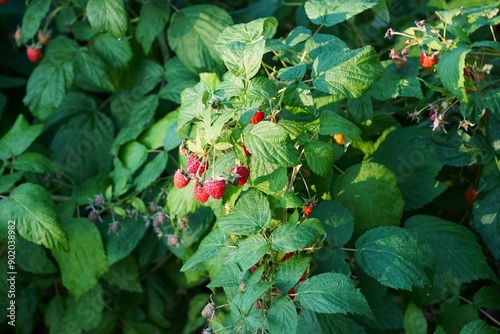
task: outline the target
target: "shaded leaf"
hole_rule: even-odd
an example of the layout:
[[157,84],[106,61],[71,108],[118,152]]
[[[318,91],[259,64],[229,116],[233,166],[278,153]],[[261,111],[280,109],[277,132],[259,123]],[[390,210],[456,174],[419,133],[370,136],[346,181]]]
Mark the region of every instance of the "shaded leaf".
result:
[[375,279],[382,284],[393,288],[400,289],[411,290],[413,286],[423,287],[431,285],[432,271],[435,263],[434,259],[435,255],[431,247],[418,239],[416,235],[404,229],[397,227],[377,227],[366,232],[356,240],[356,245],[357,251],[355,255],[357,262],[363,271]]
[[76,300],[80,299],[85,293],[94,287],[98,280],[108,269],[105,252],[99,231],[95,225],[82,218],[66,220],[62,226],[68,235],[69,241],[69,252],[65,253],[57,250],[52,250],[52,253],[58,263],[60,268],[63,285],[72,293]]

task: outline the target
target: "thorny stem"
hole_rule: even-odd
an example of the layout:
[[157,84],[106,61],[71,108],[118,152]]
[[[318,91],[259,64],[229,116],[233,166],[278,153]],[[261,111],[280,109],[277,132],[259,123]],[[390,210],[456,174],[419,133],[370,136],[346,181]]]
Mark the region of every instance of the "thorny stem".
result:
[[[500,326],[500,321],[499,321],[482,309],[482,308],[478,308],[479,311],[493,322],[497,325]],[[467,303],[471,305],[473,305],[473,302],[462,296],[458,295],[458,298]]]

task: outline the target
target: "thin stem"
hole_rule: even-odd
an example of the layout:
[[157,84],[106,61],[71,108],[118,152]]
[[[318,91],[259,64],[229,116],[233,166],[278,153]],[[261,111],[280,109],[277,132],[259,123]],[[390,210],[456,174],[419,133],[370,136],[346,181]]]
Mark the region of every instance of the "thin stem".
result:
[[[499,321],[482,309],[480,308],[478,308],[479,311],[493,322],[497,325],[500,326],[500,321]],[[473,302],[459,295],[458,298],[462,300],[471,305],[473,305]]]
[[319,32],[324,26],[325,25],[321,24],[320,25],[314,33],[313,35],[316,35],[318,32],[319,34]]
[[492,25],[489,25],[490,30],[494,41],[496,42],[497,41],[496,38],[493,27]]
[[345,172],[343,171],[338,167],[334,164],[333,167],[342,174],[346,175],[345,174]]
[[349,248],[342,247],[339,249],[346,251],[357,252],[357,249]]

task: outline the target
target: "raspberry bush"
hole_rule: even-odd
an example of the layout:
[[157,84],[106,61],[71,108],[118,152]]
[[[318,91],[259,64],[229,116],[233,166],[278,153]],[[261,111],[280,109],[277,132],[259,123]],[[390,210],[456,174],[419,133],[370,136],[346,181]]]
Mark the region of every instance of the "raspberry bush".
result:
[[0,3],[1,29],[9,39],[2,41],[0,92],[0,199],[0,294],[7,296],[7,221],[16,220],[16,328],[9,323],[7,298],[0,299],[1,331],[27,333],[273,333],[493,333],[500,328],[499,282],[500,240],[500,115],[498,3],[486,1],[478,8],[459,0],[397,3],[383,0],[309,0],[302,2],[251,1],[200,3],[162,1],[82,0],[61,1],[33,0]]

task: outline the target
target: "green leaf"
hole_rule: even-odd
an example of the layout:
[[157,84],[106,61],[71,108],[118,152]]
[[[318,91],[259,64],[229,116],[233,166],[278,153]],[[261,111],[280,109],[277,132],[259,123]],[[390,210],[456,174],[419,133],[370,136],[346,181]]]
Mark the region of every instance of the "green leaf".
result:
[[216,257],[227,241],[227,237],[223,230],[219,230],[213,231],[205,237],[200,244],[198,249],[184,264],[180,270],[183,272],[191,268],[199,263]]
[[377,5],[379,1],[375,0],[363,0],[354,2],[347,0],[308,0],[304,6],[307,17],[316,25],[323,25],[327,27],[340,23],[364,11]]
[[471,322],[464,326],[460,332],[460,334],[493,334],[498,333],[496,330],[489,326],[488,325],[487,323],[482,320],[476,320],[472,322]]
[[232,262],[231,264],[225,265],[218,271],[214,278],[212,278],[210,283],[206,286],[210,288],[217,287],[234,287],[239,285],[243,279],[246,272],[241,270],[236,263]]
[[109,74],[105,63],[98,57],[91,53],[88,49],[83,48],[79,50],[75,59],[75,74],[77,72],[76,81],[79,85],[94,91],[99,91],[113,92],[115,89],[115,84]]
[[431,285],[432,272],[435,263],[434,259],[435,255],[431,247],[417,238],[417,235],[398,227],[378,227],[365,232],[356,242],[357,251],[355,255],[356,260],[362,270],[370,276],[376,279],[379,283],[397,289],[411,290],[413,286],[422,287]]
[[133,77],[133,87],[131,91],[133,100],[141,97],[149,93],[164,79],[165,73],[164,69],[161,65],[154,61],[147,59],[141,59],[134,67],[135,69]]
[[484,286],[475,293],[473,301],[474,303],[473,305],[478,308],[489,308],[497,310],[500,310],[500,289],[492,287]]
[[[76,300],[72,297],[68,298],[67,308],[63,320],[68,326],[72,326],[76,325],[83,330],[90,330],[98,326],[101,321],[102,314],[104,307],[104,300],[103,296],[104,292],[100,284],[96,284],[93,288]],[[85,309],[85,313],[81,311]]]
[[262,39],[250,44],[238,42],[233,42],[227,45],[227,50],[221,55],[225,65],[232,74],[239,78],[250,79],[256,75],[261,66],[262,59],[265,49],[265,40]]
[[153,150],[162,147],[167,139],[166,136],[165,129],[177,129],[177,119],[179,114],[176,110],[168,113],[162,118],[147,129],[139,138],[139,142],[146,146],[148,149]]
[[114,141],[114,147],[118,146],[135,139],[140,135],[144,128],[147,123],[153,118],[156,108],[158,107],[159,101],[158,97],[155,95],[147,95],[135,104],[130,112],[128,125],[120,130]]
[[263,77],[256,77],[251,79],[248,85],[246,92],[250,99],[263,102],[275,97],[277,93],[278,88],[275,82],[267,78]]
[[[309,54],[305,56],[308,60],[308,64],[312,63],[319,55],[325,52],[332,51],[336,51],[347,48],[347,46],[345,42],[339,38],[333,35],[329,34],[319,34],[314,35],[310,38],[306,40],[305,45],[305,51]],[[308,59],[310,55],[311,59]]]
[[134,219],[125,217],[119,221],[121,228],[117,234],[113,233],[106,233],[106,251],[108,259],[108,264],[111,265],[128,256],[132,252],[144,235],[147,229],[146,225],[142,219]]
[[492,153],[491,146],[483,136],[471,136],[464,131],[458,131],[455,129],[450,129],[448,133],[440,132],[433,132],[430,136],[422,138],[425,148],[445,164],[448,165],[458,167],[470,165],[474,163],[485,164],[492,158],[491,153]]
[[432,201],[436,197],[442,193],[446,188],[442,183],[436,181],[436,177],[443,166],[443,163],[423,146],[421,138],[428,136],[431,132],[415,126],[402,128],[391,128],[385,131],[377,141],[374,146],[374,152],[366,157],[366,161],[371,161],[382,164],[393,172],[396,176],[398,180],[398,184],[405,201],[405,209],[410,210],[417,209]]
[[153,183],[161,174],[164,171],[168,161],[168,152],[164,152],[156,155],[156,157],[152,160],[146,164],[144,170],[134,179],[134,183],[137,191],[142,191]]
[[275,277],[276,283],[276,287],[280,290],[284,292],[288,291],[298,282],[301,277],[307,270],[309,266],[311,261],[311,257],[305,257],[299,254],[295,254],[290,258],[286,260],[280,264]]
[[299,333],[310,334],[366,334],[366,332],[362,326],[349,317],[341,314],[323,314],[310,311],[306,309],[302,309],[299,316],[299,330],[303,330]]
[[53,172],[57,171],[60,167],[48,157],[39,153],[31,152],[26,152],[16,157],[16,158],[12,165],[14,169],[27,172],[42,173]]
[[288,136],[285,130],[278,125],[267,121],[263,121],[252,127],[245,137],[245,144],[247,149],[255,158],[272,163],[287,167],[299,164],[298,153],[291,143],[287,143],[288,139]]
[[414,97],[420,99],[424,99],[418,78],[420,67],[417,62],[412,62],[410,61],[400,68],[397,67],[392,60],[382,61],[381,63],[384,70],[382,77],[379,81],[373,84],[370,91],[371,96],[380,101],[392,99],[399,97]]
[[69,175],[75,183],[80,184],[91,177],[98,173],[108,173],[111,168],[111,156],[109,152],[113,138],[114,127],[111,121],[104,113],[95,111],[78,115],[71,118],[68,123],[61,126],[56,133],[50,146],[54,153],[54,160],[58,163],[63,166],[63,171]]
[[113,37],[108,34],[99,34],[94,40],[93,46],[97,54],[110,66],[114,68],[119,68],[126,67],[130,61],[132,57],[132,51],[128,41],[124,40],[117,39]]
[[136,170],[140,168],[147,158],[148,153],[147,152],[147,148],[143,145],[136,141],[131,141],[121,147],[119,155],[120,160],[122,161],[124,165],[130,172],[132,175]]
[[306,280],[296,291],[297,295],[294,301],[298,301],[303,308],[319,313],[336,313],[345,314],[349,313],[365,315],[371,317],[373,316],[371,311],[365,298],[360,291],[356,289],[353,282],[348,276],[337,273],[324,273],[312,277]]
[[103,277],[107,282],[121,289],[132,292],[142,292],[142,287],[139,281],[139,269],[137,264],[133,257],[126,257],[110,266],[109,271],[104,274]]
[[306,160],[309,166],[314,173],[321,176],[326,176],[331,169],[334,161],[334,150],[330,144],[318,140],[314,140],[307,143],[304,147],[304,152]]
[[61,271],[62,283],[73,295],[77,300],[93,287],[94,287],[100,277],[108,270],[108,266],[101,237],[97,227],[86,219],[71,219],[64,222],[62,226],[68,235],[69,241],[69,252],[65,253],[58,250],[52,250],[52,254],[58,263]]
[[331,135],[339,133],[343,134],[344,136],[356,141],[361,141],[361,130],[355,125],[341,116],[332,111],[328,110],[322,110],[320,116],[320,120],[319,122],[320,126],[319,133],[323,135]]
[[315,229],[311,227],[302,225],[292,224],[285,224],[277,227],[270,235],[271,249],[282,252],[292,252],[305,247],[315,242],[318,237],[318,235]]
[[181,104],[180,96],[184,89],[194,87],[199,81],[199,77],[191,72],[179,59],[178,57],[173,57],[168,60],[165,65],[165,78],[167,81],[167,83],[159,93],[160,98],[166,99],[177,103]]
[[480,184],[478,189],[479,193],[474,202],[473,210],[474,222],[474,228],[479,234],[490,250],[497,261],[500,259],[500,238],[497,237],[500,235],[500,215],[498,211],[498,203],[500,203],[500,177],[499,173],[491,173],[486,176],[481,178]]
[[108,0],[104,1],[100,0],[88,0],[86,8],[87,17],[94,31],[101,33],[107,33],[113,37],[118,38],[124,38],[127,30],[127,13],[124,4],[122,0]]
[[206,106],[208,100],[210,95],[210,91],[207,85],[202,82],[200,82],[193,87],[185,89],[181,95],[181,107],[179,112],[178,127],[178,131],[182,129],[186,123],[190,122],[194,119],[202,119]]
[[322,53],[314,60],[311,76],[313,80],[314,87],[320,91],[331,94],[340,99],[345,98],[355,98],[363,96],[373,83],[379,80],[382,76],[383,70],[375,50],[372,46],[366,46],[360,49],[331,51]]
[[282,334],[297,333],[297,311],[295,306],[292,300],[285,296],[282,296],[272,301],[267,313],[269,332],[271,334]]
[[253,181],[254,187],[262,191],[267,194],[273,195],[278,192],[281,192],[287,186],[288,182],[287,169],[284,167],[277,167],[272,173],[265,175],[259,177],[257,168],[253,169],[254,165],[252,163],[252,172],[250,176],[251,178],[256,177]]
[[10,188],[14,186],[15,183],[22,179],[22,178],[24,174],[23,172],[14,172],[8,174],[0,175],[0,194],[9,191]]
[[335,247],[343,247],[350,239],[354,230],[354,219],[350,211],[337,201],[330,200],[328,201],[322,201],[317,205],[309,216],[311,218],[318,218],[321,222],[326,231],[327,235],[326,239],[329,245]]
[[354,120],[358,123],[362,123],[369,120],[373,119],[373,108],[372,101],[370,95],[366,94],[359,98],[352,98],[348,99],[348,109]]
[[142,5],[139,17],[139,22],[135,32],[136,38],[141,44],[145,54],[149,53],[152,45],[157,36],[162,32],[170,17],[170,7],[168,2],[152,0]]
[[345,174],[339,176],[335,179],[331,189],[334,198],[343,205],[353,214],[355,221],[355,234],[359,235],[366,230],[378,226],[399,226],[400,220],[403,210],[404,202],[400,191],[398,187],[396,176],[389,170],[385,167],[376,163],[363,163],[352,166],[345,171]]
[[18,233],[25,239],[34,243],[42,245],[50,249],[57,249],[63,251],[68,251],[68,236],[58,223],[57,215],[55,211],[55,205],[48,192],[42,187],[38,185],[30,183],[24,183],[13,190],[8,197],[0,201],[0,215],[3,221],[15,220]]
[[41,24],[43,20],[46,16],[50,8],[51,2],[50,0],[32,0],[29,4],[25,12],[22,20],[21,31],[21,39],[19,40],[19,44],[24,44],[28,42],[32,38],[33,38],[38,31]]
[[60,62],[43,63],[36,67],[29,79],[26,90],[26,95],[23,100],[24,104],[28,106],[32,114],[39,120],[46,120],[51,114],[53,110],[59,107],[74,79],[73,64],[69,61],[64,61]]
[[299,63],[297,65],[285,68],[281,68],[278,73],[278,77],[286,81],[290,81],[301,80],[304,76],[306,72],[307,68],[306,64],[304,63]]
[[37,274],[55,274],[58,270],[52,261],[47,255],[47,250],[43,247],[34,243],[28,241],[23,238],[18,236],[16,239],[16,264],[22,269],[30,273]]
[[258,190],[250,190],[242,195],[239,199],[234,209],[228,215],[223,217],[218,221],[218,225],[221,230],[227,233],[244,235],[248,235],[260,233],[265,228],[268,226],[271,220],[271,212],[267,198]]
[[[312,95],[308,85],[302,82],[296,82],[288,85],[285,91],[283,98],[283,102],[285,105],[292,113],[297,114],[305,113],[309,115],[313,113],[314,109],[314,103]],[[279,121],[281,126],[285,120]]]
[[212,5],[196,5],[189,6],[173,14],[168,31],[168,39],[169,45],[183,63],[193,72],[211,72],[220,70],[222,64],[219,53],[215,50],[214,45],[222,31],[232,23],[231,17],[227,12],[220,8]]
[[413,302],[410,302],[406,308],[404,316],[404,325],[405,333],[410,334],[427,334],[427,321],[422,312]]
[[268,240],[261,235],[252,235],[247,238],[240,241],[236,250],[231,253],[226,261],[232,263],[236,263],[238,267],[245,271],[255,264],[269,251],[270,247]]
[[15,122],[4,136],[0,140],[0,160],[6,160],[14,156],[20,155],[22,153],[30,146],[43,131],[44,124],[30,125],[24,116],[21,113],[17,118]]
[[465,65],[465,56],[472,50],[468,48],[460,47],[445,53],[441,56],[437,65],[437,72],[444,87],[452,94],[460,99],[466,104],[468,101],[468,96],[465,87],[465,82],[463,73]]
[[239,42],[249,44],[256,42],[262,38],[268,39],[275,35],[278,22],[274,17],[268,17],[266,18],[260,18],[247,23],[235,24],[227,27],[219,37],[216,45],[215,46],[221,55],[222,54],[227,51],[228,45],[234,42]]
[[405,222],[405,227],[427,241],[430,246],[434,250],[436,262],[434,284],[442,287],[446,286],[447,282],[460,283],[466,283],[476,280],[486,278],[495,279],[495,276],[488,264],[480,246],[476,240],[476,236],[468,229],[458,224],[446,221],[434,216],[418,215],[412,217]]

